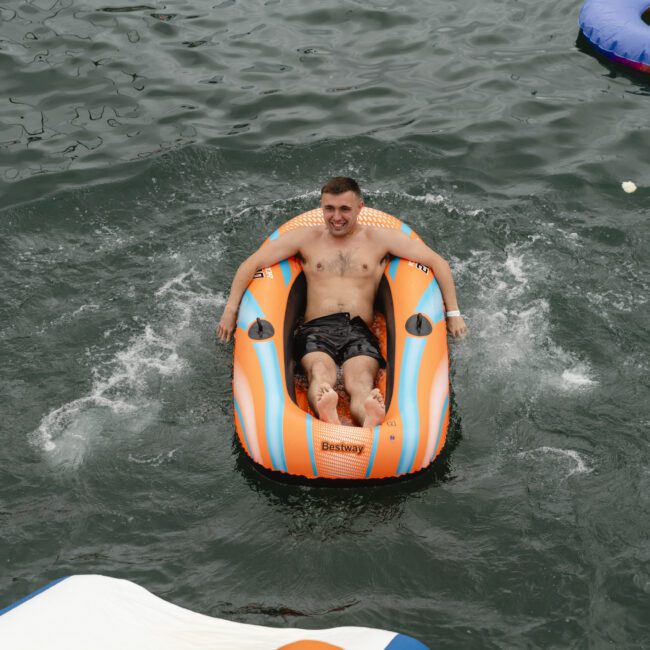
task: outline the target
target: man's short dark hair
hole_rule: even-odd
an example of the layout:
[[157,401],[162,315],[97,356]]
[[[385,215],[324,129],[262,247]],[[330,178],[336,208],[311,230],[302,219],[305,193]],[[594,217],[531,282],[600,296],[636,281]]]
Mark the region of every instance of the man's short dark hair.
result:
[[338,176],[330,179],[321,189],[321,196],[326,193],[328,194],[339,195],[349,191],[353,192],[361,199],[362,197],[360,188],[358,184],[353,178]]

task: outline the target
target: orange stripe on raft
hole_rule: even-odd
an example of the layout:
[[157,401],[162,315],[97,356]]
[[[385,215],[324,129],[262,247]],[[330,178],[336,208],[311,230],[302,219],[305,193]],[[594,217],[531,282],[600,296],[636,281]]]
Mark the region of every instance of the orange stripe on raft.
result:
[[[236,344],[237,348],[237,361],[241,367],[246,369],[246,374],[252,395],[253,403],[252,411],[258,436],[258,443],[261,460],[254,459],[267,467],[272,467],[268,443],[265,429],[266,405],[263,377],[258,358],[253,347],[253,342],[243,330],[238,329],[236,333],[238,339]],[[238,429],[238,434],[243,447],[245,446],[242,433]]]
[[448,372],[448,361],[446,355],[441,355],[435,366],[436,369],[434,373],[429,396],[429,425],[425,435],[422,437],[426,439],[426,445],[422,457],[416,460],[416,467],[424,468],[429,465],[431,461],[435,456],[438,439],[438,435],[445,404],[448,400],[449,395]]
[[[359,224],[385,228],[397,229],[401,229],[402,225],[400,220],[386,213],[367,207],[363,207],[358,217]],[[322,210],[320,207],[297,216],[280,226],[279,233],[281,234],[299,227],[312,227],[322,225],[324,222]]]
[[396,476],[402,445],[402,437],[401,420],[388,417],[380,427],[379,438],[376,455],[370,476],[367,478],[383,478]]
[[434,460],[439,455],[443,448],[446,442],[450,420],[451,401],[450,398],[448,404],[443,422],[442,430],[438,444],[433,457]]
[[411,466],[406,470],[409,472],[417,471],[422,465],[418,462],[423,456],[426,450],[427,434],[429,429],[430,409],[428,408],[432,376],[423,370],[435,367],[435,341],[433,338],[436,333],[432,333],[428,338],[421,359],[419,380],[417,386],[417,397],[419,424],[419,434],[416,449]]
[[287,395],[285,402],[285,409],[283,423],[284,448],[287,471],[292,474],[313,478],[314,474],[311,466],[307,432],[307,421],[306,414],[297,407]]
[[[255,414],[254,397],[247,376],[239,362],[235,361],[233,368],[233,391],[241,412],[242,421],[236,429],[243,447],[246,449],[246,440],[248,443],[248,452],[257,463],[262,463],[262,458],[260,450],[258,428]],[[242,435],[245,430],[246,436]]]

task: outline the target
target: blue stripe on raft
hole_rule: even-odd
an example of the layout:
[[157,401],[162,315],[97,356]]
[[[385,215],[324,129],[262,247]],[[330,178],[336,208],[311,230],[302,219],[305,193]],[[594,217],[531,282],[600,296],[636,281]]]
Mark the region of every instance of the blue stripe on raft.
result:
[[252,457],[250,446],[247,436],[246,429],[243,417],[237,399],[233,397],[234,407],[240,422],[245,441],[246,449],[247,453]]
[[398,402],[402,423],[403,430],[401,455],[397,470],[398,475],[410,472],[414,461],[420,435],[420,422],[417,395],[417,387],[422,356],[427,341],[427,337],[417,338],[408,336],[405,344],[400,371],[399,394]]
[[265,396],[265,421],[266,437],[273,469],[287,472],[284,450],[283,430],[284,394],[282,388],[282,378],[276,348],[272,341],[254,342],[254,346],[262,372]]
[[391,280],[394,280],[400,260],[402,258],[396,257],[394,257],[391,261],[389,265],[389,274],[391,278]]
[[269,236],[269,240],[275,240],[279,238],[279,230],[276,230]]
[[307,440],[311,464],[313,473],[316,478],[318,475],[315,458],[313,444],[313,417],[309,414],[307,414],[306,423],[307,436]]
[[434,445],[433,452],[430,462],[432,462],[435,457],[436,452],[440,439],[443,425],[445,416],[449,405],[449,395],[447,395],[444,402],[439,424],[437,436],[436,441]]
[[386,647],[385,650],[430,650],[427,646],[413,638],[399,633]]
[[292,276],[291,268],[289,261],[285,259],[280,262],[279,264],[282,272],[285,285],[286,287],[290,283]]
[[416,307],[416,312],[420,312],[426,315],[434,324],[445,319],[444,305],[441,293],[435,277],[425,290],[420,299]]
[[0,611],[0,616],[5,614],[21,605],[30,600],[36,596],[48,590],[59,583],[68,578],[65,576],[46,585],[42,587],[5,608]]
[[379,426],[375,426],[373,430],[373,443],[370,457],[366,474],[367,479],[371,474],[375,458],[378,445],[379,437]]
[[402,223],[401,227],[401,231],[405,233],[410,236],[413,231],[412,230],[407,224],[403,223]]
[[257,318],[264,318],[264,313],[250,291],[246,290],[240,304],[237,325],[241,328],[247,330],[253,321]]

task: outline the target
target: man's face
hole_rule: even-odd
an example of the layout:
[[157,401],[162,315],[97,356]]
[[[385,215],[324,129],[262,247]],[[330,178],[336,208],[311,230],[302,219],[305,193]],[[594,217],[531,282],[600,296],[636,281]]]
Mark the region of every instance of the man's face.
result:
[[333,236],[344,236],[353,230],[356,224],[358,215],[364,203],[352,190],[341,194],[332,194],[326,193],[321,196],[321,207],[323,211],[324,220],[329,231]]

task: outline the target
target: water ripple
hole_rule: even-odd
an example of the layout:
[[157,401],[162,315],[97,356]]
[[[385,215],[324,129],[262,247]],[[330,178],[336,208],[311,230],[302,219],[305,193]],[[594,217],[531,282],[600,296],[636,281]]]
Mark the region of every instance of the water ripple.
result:
[[[574,9],[557,0],[542,6],[529,0],[515,10],[502,4],[442,3],[425,11],[413,0],[402,6],[365,7],[353,1],[340,6],[266,3],[262,12],[256,4],[227,2],[214,7],[200,0],[176,4],[172,13],[156,3],[89,8],[58,0],[48,7],[26,2],[2,9],[0,44],[6,101],[0,103],[0,159],[5,184],[39,174],[96,167],[140,159],[192,142],[215,142],[236,137],[246,146],[369,134],[386,138],[424,138],[444,131],[452,141],[435,141],[436,148],[467,147],[466,164],[478,169],[487,158],[508,169],[504,155],[515,156],[517,172],[533,179],[543,171],[549,179],[562,171],[584,174],[595,161],[601,174],[606,174],[611,152],[626,146],[621,128],[644,137],[633,125],[643,123],[644,96],[622,78],[598,79],[598,65],[566,47],[575,38]],[[621,113],[616,89],[638,95]],[[588,143],[603,152],[601,158],[576,154]],[[600,108],[586,114],[586,100]]]

